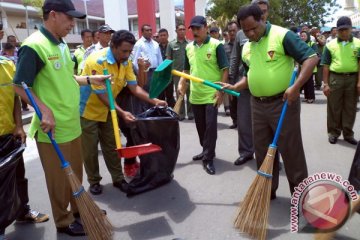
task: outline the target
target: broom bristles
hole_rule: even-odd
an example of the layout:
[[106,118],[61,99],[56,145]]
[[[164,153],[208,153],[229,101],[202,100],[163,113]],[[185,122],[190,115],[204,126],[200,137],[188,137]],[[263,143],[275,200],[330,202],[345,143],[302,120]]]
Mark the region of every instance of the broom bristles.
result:
[[178,114],[180,113],[180,109],[182,105],[184,98],[184,96],[183,95],[179,95],[179,96],[173,109],[174,109],[174,111]]
[[236,218],[235,217],[234,224],[235,228],[239,229],[241,232],[246,233],[252,237],[264,240],[266,238],[267,226],[269,212],[271,192],[271,187],[272,181],[271,177],[267,177],[263,175],[271,175],[272,175],[273,169],[274,157],[277,149],[273,147],[269,147],[264,161],[259,170],[261,172],[266,174],[262,175],[258,174],[257,175],[251,185],[243,201],[239,205]]
[[112,239],[113,232],[112,226],[105,214],[104,214],[84,189],[80,182],[76,176],[73,172],[70,166],[63,169],[68,177],[73,194],[78,208],[85,232],[90,240],[97,240],[99,239],[104,240],[108,240]]

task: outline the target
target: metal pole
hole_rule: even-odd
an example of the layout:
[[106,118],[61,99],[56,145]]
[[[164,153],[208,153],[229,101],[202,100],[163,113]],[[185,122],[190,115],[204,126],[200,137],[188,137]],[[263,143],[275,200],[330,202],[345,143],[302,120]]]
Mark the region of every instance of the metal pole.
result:
[[[87,9],[87,0],[83,0],[84,2],[85,14],[88,15]],[[86,28],[89,29],[89,23],[88,16],[86,18]]]
[[29,32],[28,15],[28,7],[29,6],[25,5],[26,13],[26,21],[27,35],[28,37],[30,35]]

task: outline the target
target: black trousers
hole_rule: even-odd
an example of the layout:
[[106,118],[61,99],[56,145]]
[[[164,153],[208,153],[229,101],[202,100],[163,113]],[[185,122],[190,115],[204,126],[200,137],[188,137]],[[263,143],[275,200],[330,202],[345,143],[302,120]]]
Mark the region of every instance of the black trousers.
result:
[[314,84],[313,75],[311,75],[311,76],[307,82],[303,85],[304,93],[304,98],[307,99],[315,99],[315,93]]
[[217,119],[218,109],[212,104],[192,104],[192,108],[194,116],[196,127],[198,133],[200,144],[203,148],[204,160],[212,160],[215,156],[215,152],[217,136]]

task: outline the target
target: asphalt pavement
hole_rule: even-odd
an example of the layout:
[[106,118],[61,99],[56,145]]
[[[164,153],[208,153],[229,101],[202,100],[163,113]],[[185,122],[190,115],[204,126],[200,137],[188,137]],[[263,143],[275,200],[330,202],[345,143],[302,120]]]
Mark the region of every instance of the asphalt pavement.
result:
[[[201,161],[193,162],[191,157],[201,151],[194,122],[187,120],[180,122],[181,140],[181,146],[173,181],[155,190],[129,198],[112,186],[111,179],[100,153],[100,166],[103,179],[101,183],[104,187],[103,194],[93,197],[99,206],[107,211],[108,216],[114,227],[114,240],[143,240],[147,239],[168,240],[224,240],[249,239],[235,230],[232,223],[239,203],[244,197],[256,174],[256,166],[255,161],[251,161],[242,166],[233,165],[234,160],[238,157],[237,148],[237,131],[228,128],[231,123],[230,117],[226,117],[221,106],[218,120],[218,137],[215,163],[216,175],[212,176],[207,174],[202,168]],[[307,163],[310,175],[317,172],[334,172],[347,178],[356,147],[340,139],[336,145],[328,144],[326,129],[326,100],[320,91],[316,91],[316,102],[312,104],[302,103],[302,133]],[[50,205],[43,172],[34,141],[28,138],[27,147],[24,155],[26,163],[26,175],[29,180],[29,186],[30,204],[32,208],[50,214],[50,221],[39,224],[22,224],[14,223],[6,229],[6,235],[9,240],[37,240],[43,239],[50,240],[87,239],[83,237],[70,237],[66,235],[57,233],[52,217]],[[288,240],[313,239],[313,235],[307,234],[290,233],[290,193],[284,170],[280,174],[280,182],[276,200],[271,202],[271,209],[269,219],[268,239]],[[336,239],[352,240],[360,238],[360,215],[356,214],[338,233]],[[354,128],[356,139],[360,139],[360,123],[358,115]],[[88,189],[88,184],[84,177],[84,187]]]

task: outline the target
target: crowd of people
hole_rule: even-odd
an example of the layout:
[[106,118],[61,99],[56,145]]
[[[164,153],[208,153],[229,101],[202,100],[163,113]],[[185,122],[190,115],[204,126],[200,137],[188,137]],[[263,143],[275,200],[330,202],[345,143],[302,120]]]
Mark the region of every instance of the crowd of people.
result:
[[[179,114],[179,120],[194,120],[201,148],[198,154],[193,156],[193,161],[201,161],[205,172],[213,176],[216,172],[214,161],[216,154],[218,108],[224,103],[224,113],[231,117],[232,123],[229,127],[238,131],[238,157],[233,163],[238,166],[255,159],[259,169],[273,137],[284,100],[288,100],[289,106],[278,145],[279,153],[275,158],[271,199],[275,199],[279,178],[279,157],[282,156],[291,192],[308,174],[300,127],[300,93],[304,92],[304,102],[311,104],[315,102],[315,90],[322,89],[327,99],[327,121],[328,141],[334,145],[341,134],[348,143],[357,145],[353,130],[360,87],[359,73],[360,41],[351,35],[352,23],[348,17],[341,17],[327,38],[315,27],[302,26],[300,31],[294,27],[288,29],[272,24],[267,20],[270,8],[268,0],[253,0],[251,4],[240,8],[236,21],[230,21],[222,31],[217,27],[209,26],[204,16],[195,16],[188,27],[183,24],[176,25],[176,38],[170,41],[168,30],[160,29],[155,35],[150,24],[141,25],[141,37],[137,41],[132,33],[126,30],[114,30],[108,25],[102,25],[95,31],[86,29],[81,32],[82,45],[78,46],[72,57],[67,45],[63,39],[75,25],[74,18],[84,19],[86,15],[75,10],[71,1],[46,0],[42,8],[44,24],[24,41],[19,49],[15,36],[8,36],[0,61],[0,92],[3,97],[0,106],[7,120],[0,122],[0,142],[10,135],[25,142],[26,136],[21,123],[21,105],[24,111],[30,102],[21,85],[23,81],[30,87],[42,114],[42,121],[34,116],[27,135],[35,139],[46,180],[54,221],[58,232],[74,236],[86,235],[78,216],[78,210],[65,175],[54,160],[57,156],[46,134],[50,131],[77,176],[82,181],[84,165],[91,194],[102,194],[101,176],[99,171],[98,150],[99,144],[114,187],[124,192],[124,185],[136,175],[140,164],[135,158],[125,159],[123,166],[117,154],[106,90],[103,81],[111,76],[113,94],[116,99],[115,107],[120,123],[121,130],[127,139],[127,147],[133,144],[127,125],[135,121],[135,115],[154,105],[173,107],[180,95],[186,97]],[[154,71],[166,59],[172,60],[175,69],[240,92],[240,97],[236,98],[200,84],[173,75],[171,83],[156,99],[150,99],[148,95]],[[16,220],[37,223],[48,221],[48,215],[30,209],[28,202],[24,163],[22,158],[17,168],[17,180],[23,206]],[[293,86],[288,86],[295,65],[301,69]],[[186,32],[190,28],[194,41],[186,40]],[[0,226],[0,240],[4,234],[5,228]],[[104,75],[104,69],[108,70],[110,75]],[[124,98],[133,100],[124,103]]]

